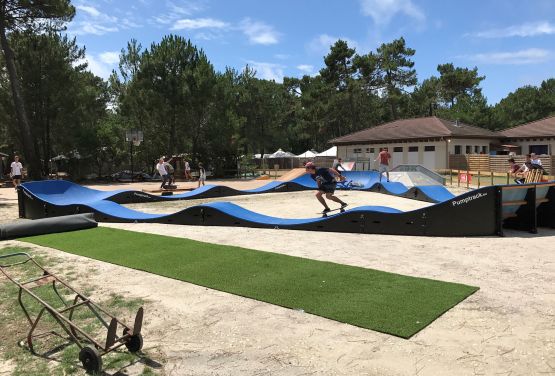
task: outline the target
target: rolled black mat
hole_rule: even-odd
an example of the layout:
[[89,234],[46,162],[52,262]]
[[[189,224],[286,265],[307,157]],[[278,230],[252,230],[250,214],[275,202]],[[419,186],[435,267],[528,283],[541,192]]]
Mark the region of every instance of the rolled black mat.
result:
[[63,216],[40,219],[4,224],[0,224],[0,240],[4,240],[44,234],[72,231],[97,227],[98,225],[92,213],[87,213],[85,214],[80,214]]

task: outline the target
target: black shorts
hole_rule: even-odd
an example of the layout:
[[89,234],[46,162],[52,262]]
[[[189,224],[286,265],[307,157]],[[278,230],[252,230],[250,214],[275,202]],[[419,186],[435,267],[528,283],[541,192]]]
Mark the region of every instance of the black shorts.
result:
[[325,183],[321,184],[318,190],[323,192],[326,193],[334,193],[335,189],[336,189],[337,183],[335,182],[328,182],[330,183]]
[[22,176],[23,175],[13,175],[12,178],[14,180],[21,180]]

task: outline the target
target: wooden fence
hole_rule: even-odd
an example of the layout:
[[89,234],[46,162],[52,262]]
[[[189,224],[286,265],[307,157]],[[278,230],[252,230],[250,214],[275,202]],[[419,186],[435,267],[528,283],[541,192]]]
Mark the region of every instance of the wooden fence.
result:
[[[494,155],[496,156],[478,154],[474,155],[470,154],[471,155],[449,155],[449,169],[462,170],[497,172],[507,172],[509,169],[509,165],[508,160],[510,157],[506,155]],[[541,156],[542,165],[549,175],[555,175],[555,156]],[[522,164],[525,160],[525,155],[513,156],[517,164]]]

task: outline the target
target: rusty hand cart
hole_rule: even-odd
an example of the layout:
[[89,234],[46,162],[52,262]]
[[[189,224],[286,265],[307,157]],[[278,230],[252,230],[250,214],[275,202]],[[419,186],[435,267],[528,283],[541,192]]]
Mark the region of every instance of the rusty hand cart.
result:
[[[88,373],[99,373],[102,368],[102,356],[115,350],[125,345],[130,352],[137,352],[142,349],[143,343],[141,332],[143,317],[143,307],[139,308],[132,327],[125,324],[90,299],[44,268],[33,259],[29,254],[21,252],[4,255],[0,255],[0,272],[19,288],[18,301],[30,325],[30,329],[27,335],[27,341],[30,351],[35,354],[33,343],[33,338],[43,337],[52,334],[60,336],[60,334],[53,330],[34,334],[36,328],[41,319],[47,312],[52,317],[75,344],[80,348],[79,359]],[[74,321],[74,312],[77,307],[86,307],[107,330],[106,341],[103,345],[98,342],[82,328],[76,325]],[[7,269],[28,263],[30,261],[42,274],[37,277],[24,281],[17,280],[9,273]],[[53,291],[63,304],[62,308],[55,308],[32,291],[35,287],[52,284]],[[22,298],[24,293],[33,298],[42,308],[34,319],[31,315],[29,309],[25,307]],[[71,305],[60,295],[58,286],[68,289],[74,297]],[[13,258],[20,257],[24,259],[8,264],[2,264],[3,259]],[[122,336],[117,336],[118,325],[122,330]],[[102,316],[108,317],[109,323]]]

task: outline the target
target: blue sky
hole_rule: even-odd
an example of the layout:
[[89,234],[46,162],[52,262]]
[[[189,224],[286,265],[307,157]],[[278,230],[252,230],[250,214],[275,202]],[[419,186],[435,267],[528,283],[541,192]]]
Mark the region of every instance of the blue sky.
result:
[[510,92],[523,85],[538,85],[543,80],[555,76],[555,1],[551,0],[443,0],[319,0],[278,0],[271,1],[251,0],[78,0],[73,2],[77,9],[76,17],[68,26],[68,33],[77,37],[78,44],[85,46],[90,70],[105,79],[117,65],[119,52],[131,38],[136,38],[145,48],[160,40],[165,34],[174,33],[190,39],[204,50],[216,69],[222,71],[227,65],[241,70],[247,63],[255,68],[259,77],[281,81],[282,77],[317,73],[331,44],[339,38],[346,40],[362,54],[374,50],[382,43],[403,36],[409,47],[416,49],[414,59],[419,81],[437,73],[436,68],[439,63],[453,62],[456,66],[471,67],[477,66],[480,74],[487,76],[482,86],[490,104],[496,103]]

